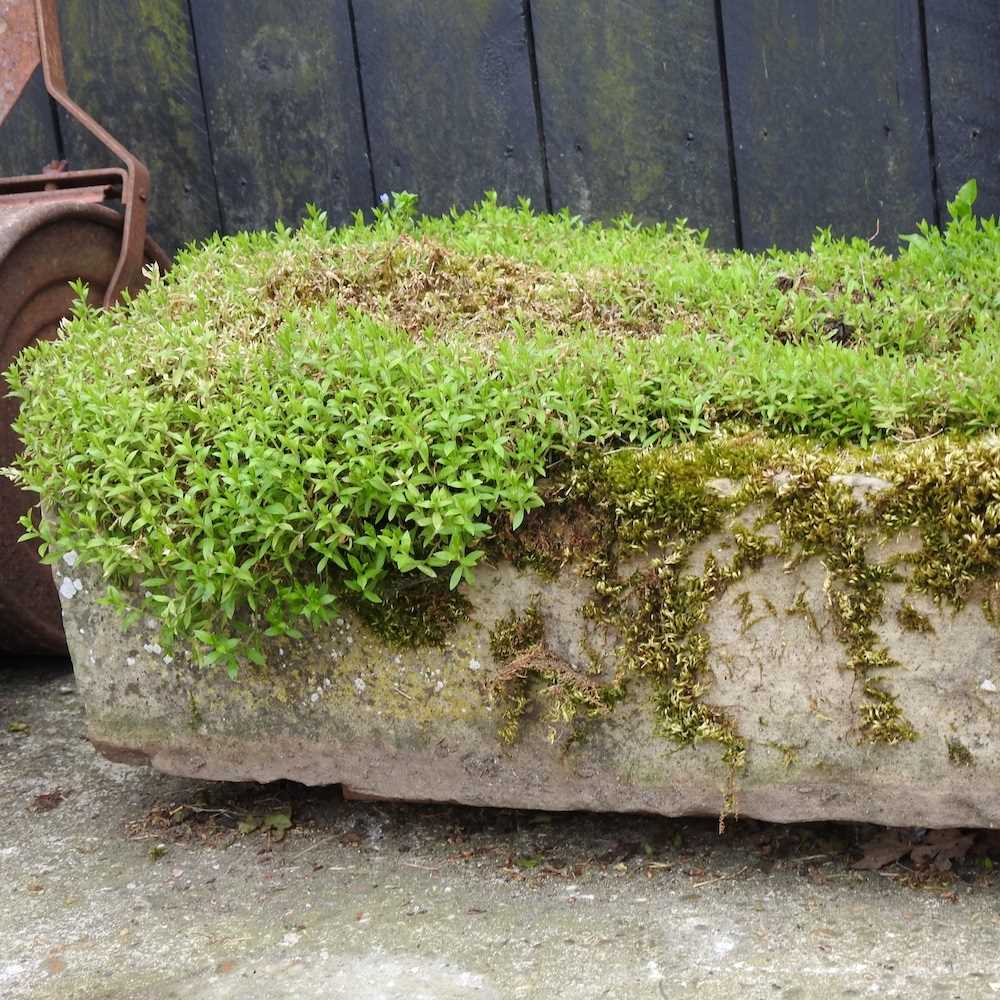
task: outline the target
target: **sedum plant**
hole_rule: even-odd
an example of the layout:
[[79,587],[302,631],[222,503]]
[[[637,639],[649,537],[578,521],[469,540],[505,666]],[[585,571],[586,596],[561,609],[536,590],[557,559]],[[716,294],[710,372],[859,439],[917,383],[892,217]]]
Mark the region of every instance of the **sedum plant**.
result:
[[9,475],[41,496],[51,516],[26,518],[26,537],[40,539],[47,560],[71,551],[104,570],[110,601],[131,617],[155,613],[167,646],[180,636],[192,639],[200,661],[236,672],[242,660],[265,663],[261,637],[293,636],[328,620],[343,602],[377,606],[400,579],[423,576],[453,590],[472,575],[496,526],[517,531],[526,513],[543,504],[540,480],[596,451],[705,438],[735,426],[863,447],[885,438],[912,440],[946,431],[962,437],[994,429],[1000,418],[1000,234],[995,221],[974,216],[975,182],[959,191],[944,231],[923,224],[894,258],[862,240],[840,240],[820,230],[809,252],[719,253],[682,223],[643,228],[624,218],[611,227],[499,205],[492,194],[469,212],[419,218],[410,194],[339,230],[314,209],[299,228],[217,237],[181,253],[168,276],[154,275],[143,294],[108,311],[87,307],[83,293],[57,339],[22,351],[5,377],[22,406],[15,426],[26,446]]

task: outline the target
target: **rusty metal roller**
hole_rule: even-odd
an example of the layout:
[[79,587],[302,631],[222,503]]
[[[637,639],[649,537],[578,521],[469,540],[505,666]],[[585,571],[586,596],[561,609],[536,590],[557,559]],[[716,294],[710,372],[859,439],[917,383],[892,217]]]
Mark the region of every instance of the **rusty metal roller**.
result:
[[[24,79],[41,60],[48,93],[125,164],[124,168],[68,172],[63,163],[52,164],[39,175],[0,179],[0,371],[5,370],[19,351],[37,339],[54,337],[74,298],[68,282],[79,278],[88,284],[91,303],[111,306],[125,288],[134,293],[144,284],[143,265],[155,262],[166,270],[170,258],[145,234],[149,180],[146,168],[66,95],[55,0],[6,0],[8,19],[23,30],[9,33],[15,50],[6,50],[0,35],[0,65],[17,66]],[[40,563],[36,547],[16,541],[22,530],[17,522],[35,498],[0,478],[0,652],[61,653],[66,651],[59,604],[49,569]],[[10,426],[16,415],[16,402],[0,381],[0,467],[9,465],[20,444]],[[0,122],[12,106],[18,93],[0,93]],[[107,202],[122,205],[123,212],[107,206]],[[34,45],[34,61],[25,54]]]

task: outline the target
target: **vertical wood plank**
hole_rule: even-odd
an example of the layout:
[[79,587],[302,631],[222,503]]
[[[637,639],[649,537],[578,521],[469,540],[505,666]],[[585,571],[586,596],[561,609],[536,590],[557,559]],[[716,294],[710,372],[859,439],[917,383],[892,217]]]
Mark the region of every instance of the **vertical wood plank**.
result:
[[39,173],[46,164],[58,158],[59,147],[54,117],[39,66],[33,74],[7,118],[0,126],[0,176],[13,176]]
[[[169,251],[192,239],[202,238],[219,228],[220,220],[187,3],[183,0],[59,0],[67,78],[71,96],[149,167],[152,180],[150,232]],[[96,167],[111,162],[103,148],[79,127],[62,116],[64,144],[71,168]]]
[[621,0],[605,5],[588,5],[569,0],[544,0],[533,5],[536,46],[542,113],[554,208],[566,206],[585,217],[612,218],[627,212],[644,221],[664,221],[686,216],[692,226],[711,229],[714,244],[732,247],[736,232],[715,7],[713,2],[663,3],[658,0]]
[[816,226],[831,226],[835,233],[869,236],[879,224],[879,243],[895,247],[898,234],[912,231],[920,218],[934,218],[934,208],[918,0],[837,0],[722,0],[743,238],[747,249],[808,246]]
[[407,190],[420,195],[420,208],[427,213],[443,213],[453,205],[466,206],[479,199],[486,189],[494,188],[503,202],[512,203],[520,196],[529,197],[537,208],[545,206],[545,190],[523,3],[517,0],[355,0],[354,9],[375,182],[378,192]]
[[944,201],[949,200],[967,179],[976,178],[979,190],[976,212],[982,215],[1000,215],[1000,11],[995,0],[966,0],[961,4],[950,0],[925,0],[930,90],[940,208],[945,215]]
[[301,220],[308,202],[317,203],[335,223],[347,222],[353,211],[370,207],[373,199],[347,0],[319,3],[308,0],[193,0],[192,9],[224,225],[227,231],[271,226],[278,217],[290,225]]

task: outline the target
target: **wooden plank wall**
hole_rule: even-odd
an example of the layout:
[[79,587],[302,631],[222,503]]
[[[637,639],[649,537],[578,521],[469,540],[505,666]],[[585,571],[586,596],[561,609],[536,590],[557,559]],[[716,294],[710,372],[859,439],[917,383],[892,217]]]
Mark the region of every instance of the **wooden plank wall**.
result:
[[736,223],[717,23],[713,3],[663,3],[659,0],[632,0],[606,5],[581,5],[578,0],[549,0],[533,5],[539,88],[554,208],[566,207],[586,217],[611,218],[627,213],[644,222],[686,217],[694,228],[710,228],[717,244],[732,246],[736,240]]
[[816,225],[831,226],[835,233],[868,236],[878,231],[881,244],[895,246],[897,233],[912,231],[916,221],[935,214],[918,0],[839,0],[723,0],[722,5],[743,241],[748,249],[807,246]]
[[968,178],[977,178],[979,193],[976,209],[980,214],[1000,215],[1000,8],[995,0],[925,0],[929,86],[934,125],[935,161],[941,212],[947,218],[943,202],[950,199]]
[[[75,100],[148,165],[152,180],[150,212],[152,234],[169,253],[188,240],[203,238],[219,228],[220,218],[187,0],[60,0],[59,6],[68,86]],[[63,138],[67,158],[75,169],[109,164],[108,153],[77,125],[63,116]]]
[[291,225],[301,220],[308,202],[315,203],[337,221],[345,220],[356,208],[372,205],[373,195],[355,59],[348,0],[336,0],[319,7],[310,0],[191,0],[224,230],[230,231],[271,226],[277,218]]
[[[312,200],[339,223],[376,202],[382,191],[413,190],[428,213],[471,204],[492,187],[506,203],[528,196],[535,206],[609,220],[627,212],[643,222],[685,216],[693,226],[710,228],[716,245],[805,247],[820,224],[840,234],[871,235],[890,248],[922,218],[940,219],[946,201],[969,176],[979,179],[981,212],[1000,212],[1000,9],[995,0],[837,0],[612,0],[284,0],[59,0],[69,83],[76,98],[150,165],[153,176],[153,232],[169,249],[212,232],[296,222]],[[105,165],[107,156],[63,117],[56,124],[37,76],[0,132],[0,172],[36,170],[63,150],[75,167]]]
[[48,163],[59,158],[60,143],[55,114],[45,89],[40,66],[34,72],[10,114],[0,126],[0,176],[9,175],[13,176],[39,173]]
[[541,140],[534,99],[526,6],[521,0],[353,0],[362,85],[370,140],[374,182],[377,193],[405,190],[418,194],[422,210],[435,214],[476,201],[490,187],[507,203],[526,196],[537,206],[546,206]]

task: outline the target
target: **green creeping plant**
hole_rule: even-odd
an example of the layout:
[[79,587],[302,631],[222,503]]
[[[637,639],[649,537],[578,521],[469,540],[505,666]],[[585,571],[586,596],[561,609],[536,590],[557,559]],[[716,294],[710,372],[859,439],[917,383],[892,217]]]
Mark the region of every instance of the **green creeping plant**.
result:
[[995,428],[1000,414],[1000,328],[996,322],[1000,244],[996,221],[974,216],[972,181],[950,203],[951,221],[941,230],[923,223],[895,258],[861,240],[837,240],[821,229],[808,252],[723,253],[707,248],[706,234],[675,225],[585,224],[569,213],[536,214],[527,202],[504,208],[492,193],[470,211],[419,217],[414,196],[401,193],[375,210],[373,222],[334,228],[313,208],[299,228],[217,237],[183,250],[168,276],[154,275],[144,293],[108,311],[87,306],[83,289],[58,339],[22,351],[5,377],[22,404],[16,426],[26,445],[9,474],[42,497],[52,519],[25,518],[25,538],[39,538],[50,561],[71,550],[103,570],[111,602],[131,618],[151,613],[162,623],[163,643],[192,639],[199,660],[236,672],[243,661],[265,663],[261,637],[294,637],[329,620],[343,603],[376,606],[403,580],[421,577],[454,589],[471,580],[498,523],[517,532],[527,514],[543,504],[541,482],[591,452],[711,438],[735,426],[853,446],[939,434],[977,435]]

